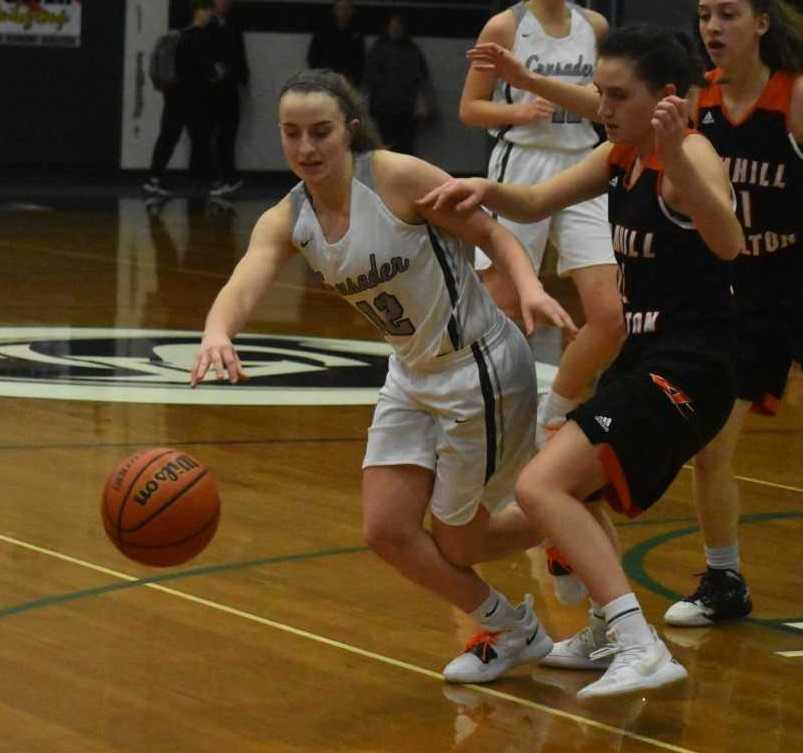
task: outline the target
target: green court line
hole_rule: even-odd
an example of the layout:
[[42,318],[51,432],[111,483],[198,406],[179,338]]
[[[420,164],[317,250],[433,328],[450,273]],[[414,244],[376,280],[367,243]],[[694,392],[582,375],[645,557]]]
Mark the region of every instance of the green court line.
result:
[[[700,527],[696,525],[670,531],[643,541],[629,549],[623,556],[623,566],[628,576],[653,593],[672,602],[682,599],[685,595],[673,591],[654,579],[645,571],[645,557],[654,549],[670,541],[698,532]],[[803,511],[792,511],[781,513],[759,513],[740,516],[740,524],[755,524],[774,520],[795,519],[803,518]],[[749,617],[744,621],[800,637],[801,631],[787,626],[782,623],[798,621],[794,618],[782,618],[766,619]]]
[[[212,446],[220,445],[229,446],[275,444],[330,443],[342,443],[365,442],[365,436],[359,437],[347,437],[275,438],[194,440],[177,441],[167,440],[158,446],[171,447]],[[11,445],[0,445],[0,451],[50,450],[69,449],[98,449],[136,447],[144,446],[144,442],[128,441],[124,442],[96,443],[70,443],[41,445],[33,444]]]
[[138,587],[153,583],[160,583],[205,575],[245,569],[260,566],[366,552],[369,550],[365,547],[348,547],[296,554],[279,556],[215,565],[211,565],[180,571],[173,571],[131,581],[117,582],[103,586],[49,596],[0,609],[0,618],[15,615],[32,610],[69,602],[84,598],[95,597],[109,593]]

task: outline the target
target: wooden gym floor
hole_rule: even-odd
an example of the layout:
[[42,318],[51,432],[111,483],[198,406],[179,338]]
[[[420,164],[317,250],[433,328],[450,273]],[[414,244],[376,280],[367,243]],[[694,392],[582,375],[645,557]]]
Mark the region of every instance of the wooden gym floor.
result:
[[[250,227],[271,195],[211,206],[179,199],[151,209],[135,194],[86,200],[76,191],[60,198],[9,200],[0,207],[0,251],[4,260],[0,322],[0,447],[3,486],[0,513],[0,751],[18,753],[299,752],[303,751],[533,753],[692,752],[767,753],[803,751],[803,464],[803,380],[795,373],[781,418],[750,417],[736,463],[743,500],[742,556],[756,607],[751,620],[713,629],[665,629],[660,617],[670,602],[693,587],[703,559],[690,501],[690,472],[684,469],[664,501],[637,522],[619,521],[627,568],[649,616],[692,676],[685,688],[656,697],[582,707],[573,696],[594,674],[534,668],[519,670],[489,687],[445,686],[438,673],[471,631],[463,616],[397,577],[361,544],[358,490],[363,442],[373,408],[334,397],[334,405],[291,404],[316,390],[281,389],[290,404],[271,405],[263,392],[256,405],[232,405],[210,404],[182,404],[188,347],[170,367],[107,344],[101,357],[68,344],[91,328],[197,332],[216,291],[244,248]],[[99,494],[105,475],[121,457],[147,446],[180,446],[209,465],[219,481],[225,511],[217,537],[201,556],[181,568],[156,572],[125,560],[105,538],[99,515]],[[257,311],[248,333],[376,341],[368,324],[309,279],[301,264],[293,264]],[[584,613],[557,605],[538,550],[480,568],[485,576],[514,598],[531,591],[551,635],[562,638],[583,624]],[[24,338],[68,342],[37,364],[20,355]],[[130,383],[120,373],[152,369],[157,375],[143,387],[150,402],[125,402]],[[115,377],[80,375],[97,358],[119,367]],[[566,285],[552,285],[574,306]]]

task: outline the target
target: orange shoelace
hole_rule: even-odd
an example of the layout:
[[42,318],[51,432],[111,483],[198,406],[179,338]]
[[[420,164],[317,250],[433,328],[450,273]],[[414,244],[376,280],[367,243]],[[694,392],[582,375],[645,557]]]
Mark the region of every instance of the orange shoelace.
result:
[[486,654],[489,647],[493,646],[497,642],[500,632],[482,631],[474,635],[465,645],[465,652],[469,653],[479,646],[481,646],[481,653],[478,655],[482,662],[486,662],[487,658]]
[[558,564],[562,567],[572,573],[572,568],[561,552],[554,546],[547,547],[546,553],[548,560],[549,560]]

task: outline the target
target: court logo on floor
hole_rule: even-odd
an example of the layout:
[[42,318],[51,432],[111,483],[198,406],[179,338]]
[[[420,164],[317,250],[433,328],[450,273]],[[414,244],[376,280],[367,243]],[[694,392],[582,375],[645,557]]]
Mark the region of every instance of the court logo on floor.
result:
[[389,346],[382,342],[275,335],[242,335],[234,343],[251,379],[235,386],[209,378],[195,390],[188,386],[190,371],[199,347],[201,333],[191,331],[46,327],[0,327],[0,396],[12,397],[142,403],[244,405],[354,405],[375,403],[386,374]]

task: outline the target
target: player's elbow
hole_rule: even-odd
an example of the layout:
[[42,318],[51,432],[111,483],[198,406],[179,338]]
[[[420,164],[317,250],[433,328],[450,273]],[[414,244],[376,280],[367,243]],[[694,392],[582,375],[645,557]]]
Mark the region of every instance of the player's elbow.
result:
[[459,120],[465,125],[470,127],[481,126],[483,125],[473,101],[469,100],[470,101],[461,100],[459,107]]

